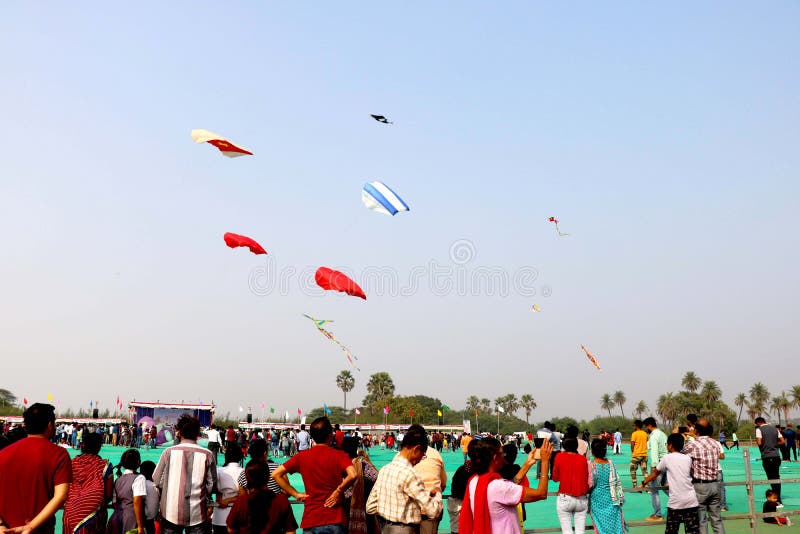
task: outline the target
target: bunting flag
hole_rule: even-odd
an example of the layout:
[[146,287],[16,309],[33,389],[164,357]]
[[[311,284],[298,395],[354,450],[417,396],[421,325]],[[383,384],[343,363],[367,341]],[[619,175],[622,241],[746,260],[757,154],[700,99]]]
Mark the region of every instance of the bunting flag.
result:
[[297,408],[297,412],[298,416],[301,416],[302,414],[302,410],[299,408]]
[[437,413],[438,417],[442,417],[443,415],[443,413],[441,409],[437,410]]
[[48,400],[51,402],[54,400],[53,395],[50,393],[48,393],[47,396]]
[[325,324],[334,321],[316,319],[306,314],[302,314],[314,323],[319,332],[331,341],[338,345],[345,355],[350,365],[360,371],[354,360],[359,360],[356,356],[352,354],[350,350],[335,337],[333,333],[321,326]]
[[497,411],[500,413],[505,413],[505,411],[503,407],[501,406],[497,406]]
[[355,414],[358,415],[362,414],[361,413],[361,412],[357,407],[355,410]]
[[273,414],[275,413],[275,411],[274,407],[270,407],[270,413]]
[[28,402],[27,398],[23,397],[23,405],[26,406],[27,406]]
[[244,411],[243,407],[240,404],[239,409],[239,411],[240,413]]
[[449,406],[447,405],[442,405],[441,409],[444,411],[446,411],[451,410]]
[[412,409],[409,410],[410,417],[413,417],[414,415],[414,410]]
[[265,403],[262,401],[260,404],[260,408],[263,410],[265,407]]
[[328,404],[324,404],[324,412],[328,415],[332,414],[332,410],[329,409],[327,405]]
[[388,405],[384,407],[383,412],[383,413],[388,415],[390,413],[390,409]]

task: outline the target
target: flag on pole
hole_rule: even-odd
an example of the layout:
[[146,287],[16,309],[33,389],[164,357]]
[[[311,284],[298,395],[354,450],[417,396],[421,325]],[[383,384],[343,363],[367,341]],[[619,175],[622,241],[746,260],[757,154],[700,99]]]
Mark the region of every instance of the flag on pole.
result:
[[240,404],[239,409],[239,411],[240,413],[244,411],[243,407]]
[[443,413],[441,409],[437,410],[437,413],[438,417],[442,417],[443,415]]
[[28,402],[27,398],[23,397],[23,405],[26,406],[27,406]]
[[298,416],[301,416],[302,414],[302,410],[299,408],[297,408],[297,412]]
[[384,407],[383,412],[384,414],[388,414],[390,413],[390,409],[388,405]]
[[442,405],[441,409],[444,411],[446,411],[451,410],[449,406],[447,405]]
[[274,407],[270,407],[270,413],[273,414],[275,413],[275,411]]
[[476,419],[478,416],[478,410],[476,407],[475,412]]
[[262,401],[260,404],[261,409],[263,410],[265,407],[265,403]]
[[409,410],[410,417],[413,417],[414,415],[414,410],[412,409]]
[[51,402],[54,400],[53,395],[50,393],[48,393],[47,396],[48,400]]
[[330,410],[327,405],[328,404],[324,404],[324,410],[325,414],[329,415],[332,414],[332,410]]
[[505,413],[505,411],[503,407],[501,406],[497,406],[497,411],[500,413]]
[[355,414],[358,415],[362,414],[361,413],[361,412],[357,407],[355,410]]

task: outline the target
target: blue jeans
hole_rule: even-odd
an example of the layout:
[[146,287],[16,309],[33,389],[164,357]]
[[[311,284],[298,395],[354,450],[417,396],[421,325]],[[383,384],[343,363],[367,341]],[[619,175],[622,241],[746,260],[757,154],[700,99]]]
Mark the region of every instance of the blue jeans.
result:
[[[661,507],[660,496],[658,490],[652,489],[650,491],[651,495],[651,499],[653,510],[653,515],[657,517],[663,517],[661,511]],[[650,484],[652,487],[659,486],[664,486],[666,483],[666,473],[662,473],[660,476],[653,480]],[[661,490],[664,491],[668,495],[668,490]]]
[[342,525],[335,524],[333,525],[327,525],[311,527],[303,530],[304,533],[313,534],[347,534],[346,528]]

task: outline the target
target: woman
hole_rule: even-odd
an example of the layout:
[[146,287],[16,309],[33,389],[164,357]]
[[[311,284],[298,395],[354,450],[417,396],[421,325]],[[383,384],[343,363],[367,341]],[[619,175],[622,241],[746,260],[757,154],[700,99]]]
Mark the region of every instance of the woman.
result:
[[235,502],[239,494],[240,490],[238,479],[243,472],[240,463],[242,459],[241,449],[237,447],[228,447],[225,452],[224,467],[217,466],[217,507],[213,510],[212,523],[213,534],[227,534],[227,519],[232,506]]
[[553,446],[548,442],[544,443],[540,451],[542,470],[537,489],[525,488],[518,484],[536,462],[533,452],[529,454],[524,464],[512,481],[502,479],[499,472],[506,463],[500,443],[497,439],[489,437],[479,440],[472,440],[468,447],[468,453],[474,473],[468,483],[459,520],[459,532],[485,534],[489,533],[500,534],[520,532],[516,507],[519,503],[539,501],[547,498],[547,474]]
[[379,532],[376,516],[367,515],[365,509],[367,499],[378,476],[378,471],[364,452],[358,450],[360,440],[356,437],[346,437],[343,441],[342,449],[351,459],[357,474],[356,482],[344,492],[344,506],[349,519],[347,533],[365,534]]
[[270,477],[268,468],[262,463],[250,461],[245,471],[248,488],[247,492],[238,496],[227,519],[228,533],[233,534],[272,534],[295,533],[298,527],[288,500],[285,494],[275,494],[267,488],[267,482]]
[[586,458],[578,453],[578,443],[577,438],[565,438],[562,442],[562,451],[555,459],[552,477],[553,481],[560,483],[558,493],[556,508],[563,534],[572,534],[573,530],[572,525],[574,520],[574,534],[583,534],[585,530],[586,515],[588,510],[588,495],[589,491],[588,476],[588,464]]
[[590,464],[590,477],[592,484],[589,507],[592,521],[597,534],[622,534],[626,529],[622,509],[624,498],[621,481],[612,462],[606,458],[607,449],[604,440],[596,439],[591,442],[591,448],[594,459]]
[[146,477],[136,472],[141,463],[140,455],[137,449],[129,449],[123,453],[120,463],[117,467],[118,477],[114,484],[114,495],[113,512],[109,522],[110,534],[124,534],[134,529],[139,534],[145,534],[145,501],[147,494]]
[[82,453],[72,460],[73,479],[64,508],[63,521],[63,534],[104,534],[107,518],[106,505],[111,499],[113,487],[112,466],[107,460],[101,458],[99,454],[102,444],[102,436],[95,433],[87,434],[82,444]]
[[[268,445],[266,441],[262,439],[257,439],[251,442],[248,452],[251,458],[247,465],[254,463],[263,463],[268,469],[270,474],[276,470],[279,465],[268,458]],[[239,475],[237,480],[240,494],[243,494],[248,488],[246,475],[243,470]],[[282,493],[282,491],[275,481],[270,476],[268,480],[268,489],[275,493]]]

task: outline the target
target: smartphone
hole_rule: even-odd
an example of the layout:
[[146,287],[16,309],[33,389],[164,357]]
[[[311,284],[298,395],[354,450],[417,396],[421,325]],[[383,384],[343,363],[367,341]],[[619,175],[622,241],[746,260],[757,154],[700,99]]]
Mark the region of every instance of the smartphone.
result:
[[535,437],[534,440],[534,447],[538,449],[542,447],[545,438]]

